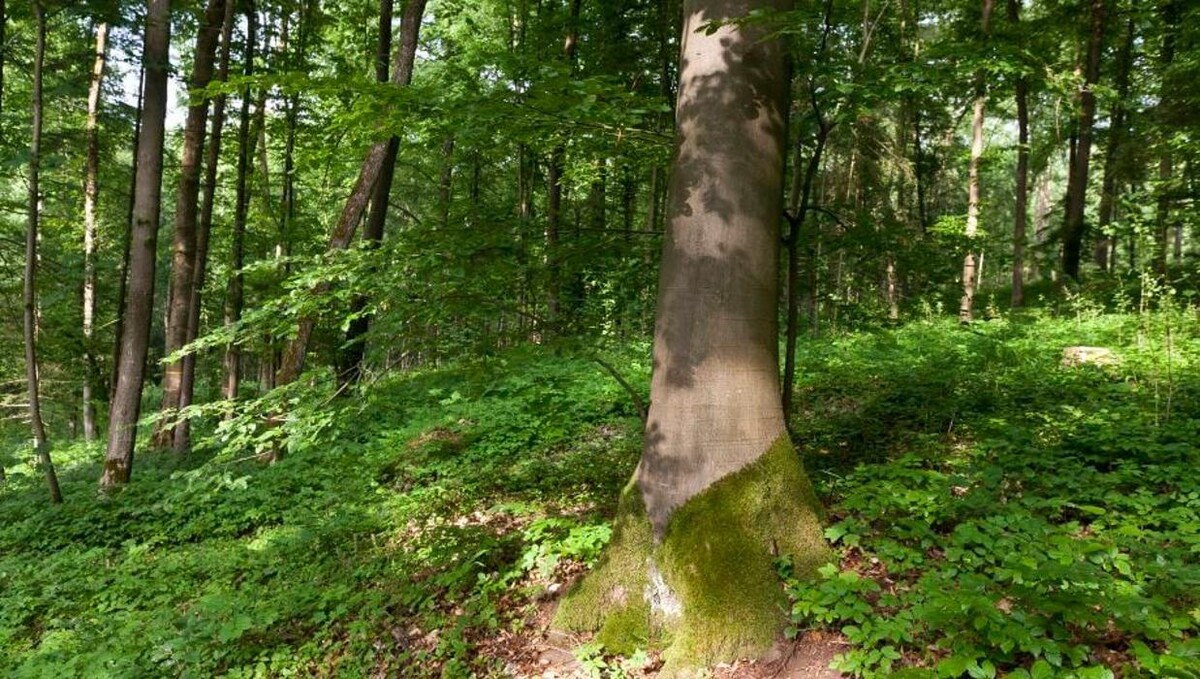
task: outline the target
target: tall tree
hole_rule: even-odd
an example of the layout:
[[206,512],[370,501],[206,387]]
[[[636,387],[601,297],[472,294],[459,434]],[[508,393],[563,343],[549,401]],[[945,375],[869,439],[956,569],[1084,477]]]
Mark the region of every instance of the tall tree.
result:
[[119,371],[111,405],[107,450],[99,486],[107,491],[128,482],[131,476],[149,343],[155,280],[155,258],[161,203],[161,187],[168,79],[170,63],[170,0],[147,0],[147,8],[143,57],[145,80],[143,87],[142,123],[137,146],[137,180],[133,197],[133,222],[131,227],[128,294],[120,340]]
[[[251,134],[251,87],[247,84],[242,90],[238,133],[239,147],[236,168],[235,206],[231,237],[230,276],[227,287],[224,309],[224,324],[228,327],[237,324],[241,318],[244,301],[244,277],[243,273],[245,233],[249,211],[249,180],[250,164],[257,137]],[[232,401],[238,397],[241,377],[241,351],[237,341],[228,343],[223,358],[223,398]],[[247,26],[245,40],[243,74],[248,77],[254,74],[254,63],[257,38],[257,15],[253,2],[249,2],[245,11]]]
[[62,503],[62,497],[55,469],[50,454],[50,445],[42,416],[37,353],[38,316],[37,312],[36,281],[38,257],[38,234],[42,199],[40,191],[41,149],[43,121],[43,77],[46,43],[46,11],[40,2],[34,1],[33,6],[36,28],[34,63],[32,78],[32,125],[28,174],[28,222],[26,236],[24,279],[24,334],[25,362],[28,393],[28,406],[36,457],[45,475],[52,503]]
[[[983,69],[978,69],[974,79],[974,98],[972,124],[972,141],[969,164],[968,189],[968,211],[966,224],[967,252],[964,259],[962,278],[963,292],[959,313],[960,322],[971,323],[974,315],[974,298],[978,284],[980,261],[974,241],[978,233],[981,202],[981,184],[980,169],[984,147],[984,122],[987,97],[986,77]],[[990,32],[990,20],[995,0],[982,0],[981,33],[986,39]]]
[[[350,243],[377,181],[382,172],[390,142],[390,138],[374,144],[363,161],[357,180],[343,207],[328,244],[328,251],[344,250]],[[404,87],[411,83],[426,0],[408,0],[402,16],[401,43],[397,51],[391,81],[393,86]],[[309,343],[316,321],[312,316],[300,318],[297,336],[287,346],[277,376],[277,384],[284,385],[294,382],[302,370]],[[314,292],[319,293],[327,289],[328,284],[319,284]]]
[[1087,188],[1096,109],[1095,86],[1099,80],[1104,31],[1107,14],[1107,0],[1090,0],[1090,24],[1084,78],[1079,91],[1079,108],[1075,143],[1069,169],[1065,219],[1063,233],[1062,269],[1064,274],[1074,279],[1079,280],[1082,244],[1086,229],[1085,214]]
[[[170,357],[186,345],[197,262],[196,249],[201,171],[210,100],[200,94],[209,84],[213,76],[215,55],[223,23],[225,0],[208,0],[195,45],[192,77],[189,86],[193,98],[185,121],[179,184],[176,205],[171,280],[166,331],[165,355]],[[155,448],[165,448],[173,445],[174,418],[179,405],[183,370],[183,360],[168,358],[163,377],[162,412],[154,439]]]
[[105,21],[96,26],[94,58],[88,95],[85,127],[86,149],[86,164],[84,186],[84,280],[83,285],[82,324],[84,343],[85,376],[82,395],[84,436],[87,441],[94,441],[97,435],[94,396],[98,368],[96,359],[94,343],[94,330],[96,303],[96,255],[98,226],[96,213],[99,187],[100,158],[99,139],[99,114],[101,99],[101,89],[107,56],[109,27]]
[[[1018,133],[1017,163],[1016,167],[1013,242],[1013,258],[1011,303],[1013,307],[1021,307],[1024,303],[1024,283],[1025,251],[1027,239],[1028,207],[1029,190],[1028,186],[1030,154],[1028,95],[1028,79],[1023,71],[1017,77],[1015,87]],[[1012,25],[1016,34],[1020,36],[1020,0],[1007,0],[1007,18]]]
[[1172,201],[1172,187],[1175,171],[1174,155],[1171,146],[1171,132],[1168,124],[1170,107],[1174,97],[1173,88],[1174,84],[1170,72],[1175,59],[1176,45],[1175,33],[1179,18],[1179,4],[1177,0],[1165,0],[1160,7],[1163,31],[1159,60],[1161,76],[1158,111],[1159,133],[1158,146],[1157,197],[1156,202],[1154,271],[1161,276],[1166,274],[1170,234],[1170,225]]
[[[363,239],[368,248],[375,249],[382,243],[387,217],[396,161],[399,149],[399,137],[393,135],[389,140],[379,176],[376,182],[364,228]],[[365,338],[370,326],[370,317],[366,312],[367,298],[359,296],[352,303],[352,319],[346,333],[343,365],[339,372],[342,383],[354,383],[360,378],[366,349]],[[376,81],[382,83],[389,82],[389,62],[391,57],[393,0],[380,0],[379,35],[376,59]],[[440,188],[443,192],[448,192],[447,181],[443,179]],[[448,211],[448,199],[443,201]]]
[[667,674],[763,651],[773,642],[782,622],[771,551],[793,553],[802,573],[809,573],[827,558],[815,496],[786,433],[779,389],[777,313],[779,235],[786,131],[787,73],[782,47],[761,25],[732,23],[756,10],[789,10],[788,1],[687,0],[684,12],[674,165],[670,180],[669,216],[659,286],[650,407],[641,462],[622,504],[622,515],[605,564],[571,594],[557,620],[566,627],[601,628],[601,639],[635,625],[634,635],[648,632],[654,619],[671,630],[672,645],[665,652]]
[[[215,198],[227,102],[227,95],[221,94],[214,99],[211,120],[211,136],[206,149],[204,189],[196,235],[196,262],[189,306],[185,344],[191,343],[198,337],[201,311],[202,294],[207,275],[207,266],[215,203]],[[236,12],[236,1],[228,0],[225,4],[223,24],[221,31],[221,54],[216,76],[217,81],[223,82],[227,79],[232,49],[232,30]],[[182,360],[182,372],[180,380],[179,408],[182,412],[191,405],[194,395],[197,356],[189,352]],[[172,444],[175,451],[180,453],[186,452],[190,447],[190,418],[181,416],[174,429]]]
[[1131,12],[1126,21],[1125,35],[1116,61],[1116,98],[1113,103],[1107,143],[1105,147],[1104,168],[1098,214],[1098,227],[1100,234],[1094,253],[1096,263],[1101,270],[1109,270],[1112,264],[1111,252],[1115,256],[1114,239],[1106,232],[1115,218],[1118,180],[1121,172],[1123,149],[1127,139],[1128,100],[1130,91],[1133,51],[1136,38],[1135,16]]

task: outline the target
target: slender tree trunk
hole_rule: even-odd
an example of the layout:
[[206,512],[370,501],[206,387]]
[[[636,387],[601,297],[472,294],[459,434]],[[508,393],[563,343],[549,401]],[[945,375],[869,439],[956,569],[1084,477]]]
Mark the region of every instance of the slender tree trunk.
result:
[[[987,93],[984,73],[980,72],[975,75],[975,91],[974,110],[972,122],[972,142],[969,166],[968,189],[968,212],[965,232],[968,251],[964,258],[962,278],[964,292],[960,305],[959,320],[964,323],[972,322],[974,315],[974,298],[978,285],[978,257],[974,240],[978,232],[981,196],[980,175],[980,167],[984,146],[983,131]],[[990,19],[994,0],[983,0],[981,27],[983,36],[989,35]]]
[[84,273],[82,315],[85,373],[82,398],[83,404],[83,428],[85,441],[96,441],[97,433],[95,406],[94,402],[98,369],[95,352],[94,333],[96,290],[96,258],[98,225],[96,212],[98,193],[99,157],[99,143],[98,124],[102,82],[107,54],[108,23],[99,23],[96,28],[94,60],[87,103],[87,115],[85,124],[86,162],[84,186]]
[[[386,223],[396,160],[399,149],[399,138],[393,135],[388,142],[382,165],[372,193],[371,202],[364,227],[363,240],[368,248],[374,250],[382,244]],[[339,373],[339,380],[343,385],[357,383],[361,376],[366,351],[365,338],[370,326],[370,318],[365,312],[368,301],[365,296],[357,296],[351,303],[352,320],[347,330],[342,358],[343,366]],[[393,0],[380,0],[379,35],[376,62],[376,82],[385,83],[389,82],[389,64],[392,40],[391,32],[393,9]]]
[[1064,274],[1075,280],[1079,279],[1082,244],[1086,229],[1085,217],[1086,197],[1096,105],[1094,86],[1099,81],[1101,55],[1107,9],[1106,0],[1090,0],[1090,33],[1084,83],[1080,91],[1080,109],[1078,123],[1078,136],[1069,172],[1063,240],[1062,268]]
[[[391,138],[374,144],[364,160],[357,180],[335,226],[327,249],[332,252],[345,249],[351,241],[385,163]],[[409,0],[403,12],[401,32],[401,43],[396,55],[396,62],[391,81],[394,86],[404,87],[411,83],[421,22],[427,0]],[[297,337],[289,343],[284,353],[275,382],[281,386],[292,383],[301,373],[316,319],[310,316],[300,318]],[[312,293],[318,295],[328,289],[328,283],[316,285]]]
[[[244,278],[243,274],[245,233],[249,207],[249,167],[257,137],[250,134],[252,89],[247,85],[242,91],[239,124],[239,150],[236,168],[235,207],[231,241],[231,274],[227,288],[224,311],[224,324],[228,328],[240,322],[244,303]],[[227,345],[223,360],[223,386],[222,395],[225,400],[232,401],[238,398],[241,375],[241,352],[239,342],[235,341]],[[253,75],[255,54],[257,43],[257,14],[252,4],[246,11],[247,25],[243,71],[246,76]],[[232,415],[231,409],[226,415]]]
[[1095,262],[1102,271],[1110,270],[1110,253],[1113,249],[1113,240],[1107,233],[1115,214],[1119,154],[1126,141],[1127,111],[1125,102],[1129,96],[1132,52],[1136,36],[1134,17],[1131,13],[1127,20],[1124,40],[1117,61],[1116,85],[1117,95],[1112,111],[1108,142],[1105,148],[1104,169],[1098,215],[1099,236],[1094,253]]
[[[169,357],[186,345],[197,266],[197,235],[201,173],[210,100],[203,99],[189,106],[185,124],[178,194],[176,204],[171,283],[164,355]],[[222,30],[225,0],[208,0],[196,42],[192,76],[189,89],[194,95],[208,86],[213,76],[216,50]],[[173,447],[175,419],[179,405],[183,374],[183,360],[168,360],[164,370],[161,415],[152,445],[159,449]]]
[[[547,178],[548,186],[545,240],[547,275],[546,317],[553,331],[560,322],[562,313],[562,271],[561,232],[563,190],[562,181],[565,159],[565,147],[560,144],[551,151],[548,163]],[[564,40],[564,54],[573,75],[577,61],[578,34],[581,0],[570,0],[567,35]]]
[[[3,112],[4,74],[4,68],[6,59],[7,41],[7,16],[5,0],[0,0],[0,119],[2,119]],[[0,467],[0,480],[3,480],[2,469]],[[2,142],[2,134],[0,134],[0,142]]]
[[[211,120],[211,131],[210,140],[206,148],[204,190],[196,236],[196,262],[190,300],[185,345],[194,341],[199,335],[202,295],[207,276],[207,267],[223,132],[228,97],[222,94],[214,99]],[[236,10],[236,2],[226,1],[224,11],[224,17],[221,32],[221,54],[216,76],[217,81],[227,81],[232,48],[232,31]],[[197,355],[189,353],[183,357],[180,387],[179,408],[182,412],[191,405],[194,397]],[[190,428],[190,418],[182,417],[175,426],[172,445],[175,452],[182,454],[191,449]]]
[[138,95],[135,113],[135,121],[132,139],[132,159],[125,224],[122,259],[120,267],[116,305],[114,340],[108,394],[109,403],[113,403],[120,367],[120,361],[128,285],[134,218],[134,202],[138,181],[138,151],[144,106],[144,90],[146,69],[144,60],[140,63]]
[[[1030,155],[1029,138],[1028,83],[1025,74],[1020,74],[1017,79],[1015,89],[1018,129],[1018,154],[1016,167],[1013,242],[1013,259],[1011,304],[1015,309],[1024,306],[1024,282],[1025,254],[1027,242],[1028,204],[1029,192],[1028,181]],[[1019,26],[1020,16],[1020,0],[1007,0],[1007,16],[1009,21],[1015,28]]]
[[170,0],[148,0],[143,60],[146,71],[144,90],[143,122],[137,149],[138,179],[134,196],[128,298],[122,331],[118,378],[111,409],[107,452],[100,484],[105,491],[129,482],[131,475],[151,327],[155,277],[155,254],[159,221],[169,61],[170,21]]
[[1167,261],[1170,237],[1170,227],[1172,200],[1172,185],[1174,178],[1174,159],[1171,147],[1168,120],[1174,96],[1173,88],[1175,84],[1169,73],[1175,57],[1176,46],[1175,33],[1179,18],[1179,5],[1177,0],[1166,0],[1161,9],[1164,30],[1160,55],[1161,84],[1158,114],[1160,128],[1164,129],[1158,142],[1159,148],[1158,178],[1156,207],[1154,271],[1160,276],[1165,276],[1167,269]]
[[37,324],[36,281],[38,257],[38,234],[41,206],[40,185],[41,140],[43,123],[43,70],[46,41],[46,12],[39,1],[33,3],[36,26],[36,41],[32,82],[32,128],[28,174],[28,224],[27,228],[24,276],[24,346],[29,405],[28,406],[37,462],[45,475],[52,503],[62,503],[62,495],[50,453],[50,446],[41,412],[37,351]]

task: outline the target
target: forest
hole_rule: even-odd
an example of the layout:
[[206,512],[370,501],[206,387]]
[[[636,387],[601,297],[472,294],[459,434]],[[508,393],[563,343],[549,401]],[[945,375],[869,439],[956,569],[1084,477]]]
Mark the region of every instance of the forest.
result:
[[0,677],[581,677],[1101,679],[1200,678],[1200,93],[1200,2],[1173,0],[0,0]]

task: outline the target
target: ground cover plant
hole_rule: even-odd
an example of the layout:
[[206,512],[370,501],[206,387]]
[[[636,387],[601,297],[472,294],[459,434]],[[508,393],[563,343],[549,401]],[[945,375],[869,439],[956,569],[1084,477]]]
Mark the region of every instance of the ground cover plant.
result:
[[[335,385],[316,385],[307,396],[329,416],[275,466],[254,460],[254,442],[230,426],[215,428],[208,454],[147,456],[138,483],[109,498],[94,493],[96,451],[83,446],[61,451],[63,488],[73,502],[47,509],[34,471],[18,464],[0,494],[0,670],[5,676],[436,676],[501,676],[514,671],[493,646],[531,621],[540,601],[594,562],[610,537],[615,503],[642,446],[637,406],[622,384],[576,350],[523,350],[375,382],[354,399],[329,399]],[[1091,313],[1034,314],[962,327],[951,321],[920,321],[887,331],[849,333],[803,342],[793,434],[829,510],[827,537],[840,557],[814,581],[792,578],[786,554],[779,561],[781,581],[792,601],[790,634],[831,629],[848,643],[833,666],[852,676],[1187,677],[1200,673],[1200,487],[1193,472],[1199,338],[1184,312],[1110,315]],[[579,648],[577,671],[598,676],[654,666],[655,648],[626,649],[634,663],[593,642]],[[1115,357],[1105,365],[1063,365],[1064,346],[1110,347]],[[641,391],[647,383],[644,353],[631,352],[606,361]]]
[[[0,493],[0,675],[19,677],[114,676],[463,676],[496,673],[503,665],[480,650],[481,642],[524,618],[524,605],[554,581],[558,563],[591,563],[610,534],[603,517],[630,473],[639,451],[640,421],[626,391],[592,360],[533,350],[475,363],[400,376],[375,384],[361,400],[328,401],[329,390],[308,394],[331,413],[326,427],[268,468],[253,460],[253,450],[230,444],[181,460],[168,455],[146,455],[136,484],[108,498],[95,491],[97,451],[85,446],[59,451],[63,488],[71,502],[47,509],[34,470],[15,466]],[[646,383],[638,363],[628,359],[634,384]]]
[[[1191,312],[1148,315],[1072,314],[1062,321],[1039,316],[953,328],[949,322],[920,323],[878,335],[855,335],[807,345],[796,434],[818,453],[812,457],[832,514],[826,536],[842,550],[840,564],[828,566],[817,582],[791,580],[793,633],[813,627],[840,631],[851,645],[834,666],[854,676],[888,676],[904,667],[906,676],[1036,677],[1199,676],[1200,668],[1200,487],[1194,472],[1200,416],[1197,406],[1197,333]],[[1063,349],[1074,344],[1113,348],[1114,358],[1101,365],[1064,365]]]

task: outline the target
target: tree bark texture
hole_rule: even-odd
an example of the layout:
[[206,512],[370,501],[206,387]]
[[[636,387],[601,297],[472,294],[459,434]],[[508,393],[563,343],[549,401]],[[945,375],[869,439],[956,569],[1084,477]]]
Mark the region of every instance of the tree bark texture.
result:
[[[359,175],[330,237],[328,251],[344,250],[350,243],[385,164],[390,138],[375,143],[364,160]],[[412,78],[421,22],[427,0],[409,0],[403,13],[401,32],[401,43],[397,51],[391,82],[393,86],[402,87],[409,85]],[[299,318],[297,335],[288,345],[284,352],[276,380],[277,385],[282,386],[292,383],[301,373],[316,319],[310,316]],[[311,292],[318,296],[328,289],[328,283],[321,283]]]
[[[166,338],[164,355],[169,357],[186,345],[197,266],[197,237],[201,173],[210,101],[205,97],[190,103],[185,121],[179,184],[175,212],[172,265]],[[209,85],[213,77],[216,51],[224,22],[225,0],[209,0],[197,36],[193,69],[189,90],[194,98]],[[167,360],[163,376],[161,414],[153,444],[157,448],[173,447],[175,417],[179,406],[183,375],[183,364],[181,360]]]
[[1090,29],[1085,70],[1085,79],[1080,91],[1077,139],[1069,171],[1063,239],[1062,268],[1065,275],[1075,280],[1079,280],[1082,244],[1086,229],[1085,215],[1086,197],[1096,106],[1095,85],[1099,80],[1101,56],[1107,10],[1107,0],[1090,0]]
[[[244,248],[246,224],[249,210],[249,166],[257,138],[250,133],[252,89],[248,85],[242,90],[238,134],[239,148],[236,166],[235,206],[231,238],[231,275],[227,286],[224,310],[224,324],[228,327],[240,322],[244,300]],[[223,376],[222,395],[225,400],[232,401],[238,398],[241,375],[241,353],[239,343],[235,341],[227,345],[223,360]],[[257,42],[257,15],[252,5],[246,10],[247,26],[244,54],[243,74],[249,76],[254,74],[254,61]]]
[[[226,115],[227,97],[223,94],[216,97],[213,102],[210,139],[206,148],[204,189],[196,235],[196,259],[184,345],[189,344],[198,338],[201,313],[202,295],[207,276],[207,268],[224,125]],[[221,31],[221,54],[216,76],[217,81],[227,81],[232,48],[232,31],[236,10],[236,2],[226,1]],[[189,352],[182,360],[182,369],[178,407],[182,411],[191,406],[194,396],[197,355]],[[191,446],[189,418],[181,417],[174,428],[172,446],[177,453],[185,453]]]
[[[396,160],[399,149],[399,138],[394,135],[389,139],[379,176],[374,187],[364,228],[363,239],[368,248],[375,249],[382,243],[385,229]],[[357,297],[352,301],[351,310],[353,317],[347,329],[339,378],[342,384],[353,384],[359,380],[366,351],[365,338],[370,326],[370,318],[365,312],[368,300],[364,297]],[[378,48],[376,59],[376,78],[379,83],[389,82],[389,59],[391,52],[391,30],[393,10],[393,0],[380,0],[380,7]],[[443,180],[441,187],[447,185]]]
[[38,234],[41,208],[40,181],[41,144],[43,122],[43,73],[46,42],[46,12],[39,1],[33,3],[36,27],[34,65],[32,79],[32,123],[28,177],[28,215],[23,283],[24,319],[24,347],[28,397],[28,409],[37,462],[45,476],[52,504],[62,503],[62,495],[50,453],[50,446],[41,412],[37,351],[37,308],[36,285],[38,254]]
[[[964,258],[962,277],[963,295],[960,305],[959,316],[960,322],[969,323],[974,319],[974,296],[978,286],[979,266],[979,258],[974,241],[978,233],[981,197],[980,168],[984,147],[983,132],[987,94],[985,74],[981,71],[975,74],[975,87],[972,124],[972,143],[969,165],[968,188],[968,210],[965,234],[967,241],[967,252]],[[993,0],[983,0],[981,27],[984,37],[989,35],[991,13],[993,8]]]
[[[1171,194],[1175,171],[1173,155],[1168,134],[1163,132],[1159,143],[1158,183],[1156,191],[1155,240],[1154,271],[1161,276],[1166,275],[1170,235],[1172,198]],[[1169,72],[1175,59],[1176,45],[1175,33],[1179,18],[1179,3],[1175,0],[1166,0],[1161,9],[1164,32],[1159,59],[1162,79],[1158,115],[1160,121],[1165,123],[1168,117],[1170,104],[1174,96]]]
[[143,93],[142,123],[137,148],[138,175],[133,200],[128,292],[121,338],[117,382],[111,407],[107,451],[100,483],[102,489],[110,489],[128,482],[131,475],[151,327],[155,279],[155,256],[161,204],[161,184],[168,80],[170,28],[170,0],[148,0],[143,60],[146,71]]
[[785,432],[778,373],[776,302],[787,92],[783,54],[777,41],[761,42],[760,31],[725,27],[708,36],[701,27],[709,21],[740,16],[753,6],[785,4],[721,0],[686,2],[674,166],[669,189],[669,223],[664,246],[658,298],[651,400],[644,451],[636,476],[652,526],[661,535],[675,509],[719,479],[756,460]]
[[98,374],[94,333],[96,302],[96,255],[98,240],[97,204],[99,189],[98,181],[100,160],[98,125],[101,99],[101,89],[106,61],[109,29],[107,23],[99,23],[96,28],[94,58],[88,95],[85,128],[86,160],[84,188],[84,271],[82,313],[85,373],[82,396],[84,439],[89,442],[96,440],[97,434],[95,405],[94,401]]
[[[1029,190],[1028,183],[1030,152],[1029,140],[1028,85],[1026,76],[1022,74],[1017,77],[1015,89],[1018,129],[1018,150],[1015,181],[1015,191],[1011,306],[1018,308],[1024,305],[1024,281],[1025,253],[1027,242],[1028,206]],[[1019,25],[1020,18],[1020,0],[1007,0],[1007,18],[1015,27]]]

